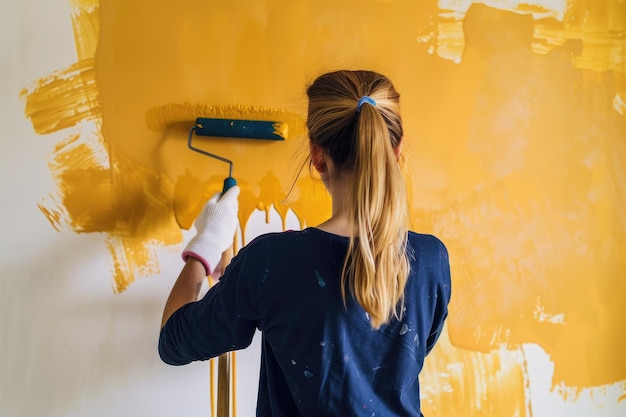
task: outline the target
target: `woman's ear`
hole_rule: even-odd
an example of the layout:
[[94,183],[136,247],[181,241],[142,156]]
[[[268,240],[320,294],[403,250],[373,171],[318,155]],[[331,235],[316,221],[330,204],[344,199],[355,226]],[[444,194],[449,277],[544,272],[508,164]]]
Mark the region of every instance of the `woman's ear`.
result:
[[312,163],[316,170],[321,174],[325,172],[327,168],[326,161],[326,155],[324,151],[321,146],[310,142],[310,154]]
[[393,150],[397,161],[398,159],[399,161],[401,153],[402,149],[403,141],[402,139],[398,144],[397,147]]

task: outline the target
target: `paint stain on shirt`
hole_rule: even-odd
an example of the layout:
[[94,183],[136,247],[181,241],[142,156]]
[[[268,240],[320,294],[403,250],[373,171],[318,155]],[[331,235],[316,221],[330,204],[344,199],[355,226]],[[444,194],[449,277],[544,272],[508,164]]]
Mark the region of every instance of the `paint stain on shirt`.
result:
[[322,288],[324,288],[326,286],[326,282],[325,281],[321,275],[318,270],[315,270],[315,274],[317,279],[318,285]]
[[264,273],[261,279],[261,283],[265,283],[268,277],[270,272],[269,265],[269,260],[266,264],[265,268]]

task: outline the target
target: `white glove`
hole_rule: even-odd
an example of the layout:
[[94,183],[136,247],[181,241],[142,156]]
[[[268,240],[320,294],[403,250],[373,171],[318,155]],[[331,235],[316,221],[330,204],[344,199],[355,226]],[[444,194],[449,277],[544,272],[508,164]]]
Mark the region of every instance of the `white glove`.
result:
[[238,196],[241,189],[237,186],[232,186],[225,194],[217,193],[208,201],[195,221],[194,226],[198,232],[196,236],[192,238],[183,251],[182,256],[185,262],[190,255],[202,262],[208,275],[218,267],[223,252],[227,250],[233,243],[238,221]]

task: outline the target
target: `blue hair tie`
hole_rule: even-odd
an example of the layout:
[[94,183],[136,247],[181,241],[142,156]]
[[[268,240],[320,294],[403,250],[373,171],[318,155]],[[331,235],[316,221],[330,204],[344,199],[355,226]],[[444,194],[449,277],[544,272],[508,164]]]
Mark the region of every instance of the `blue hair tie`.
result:
[[375,107],[377,104],[375,100],[368,96],[363,96],[358,102],[357,107],[357,111],[360,112],[361,106],[364,104],[362,103],[367,103]]

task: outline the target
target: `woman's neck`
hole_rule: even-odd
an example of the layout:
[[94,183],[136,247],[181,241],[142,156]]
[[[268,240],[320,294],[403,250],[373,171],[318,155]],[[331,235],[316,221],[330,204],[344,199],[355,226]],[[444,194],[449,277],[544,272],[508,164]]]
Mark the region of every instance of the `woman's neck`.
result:
[[343,216],[339,217],[334,216],[317,226],[316,228],[324,231],[330,233],[337,235],[346,237],[350,237],[350,232],[349,223],[347,217]]
[[332,199],[332,214],[331,218],[317,226],[318,229],[341,236],[350,237],[350,225],[347,208],[347,191],[343,183],[338,181],[331,181],[326,185]]

